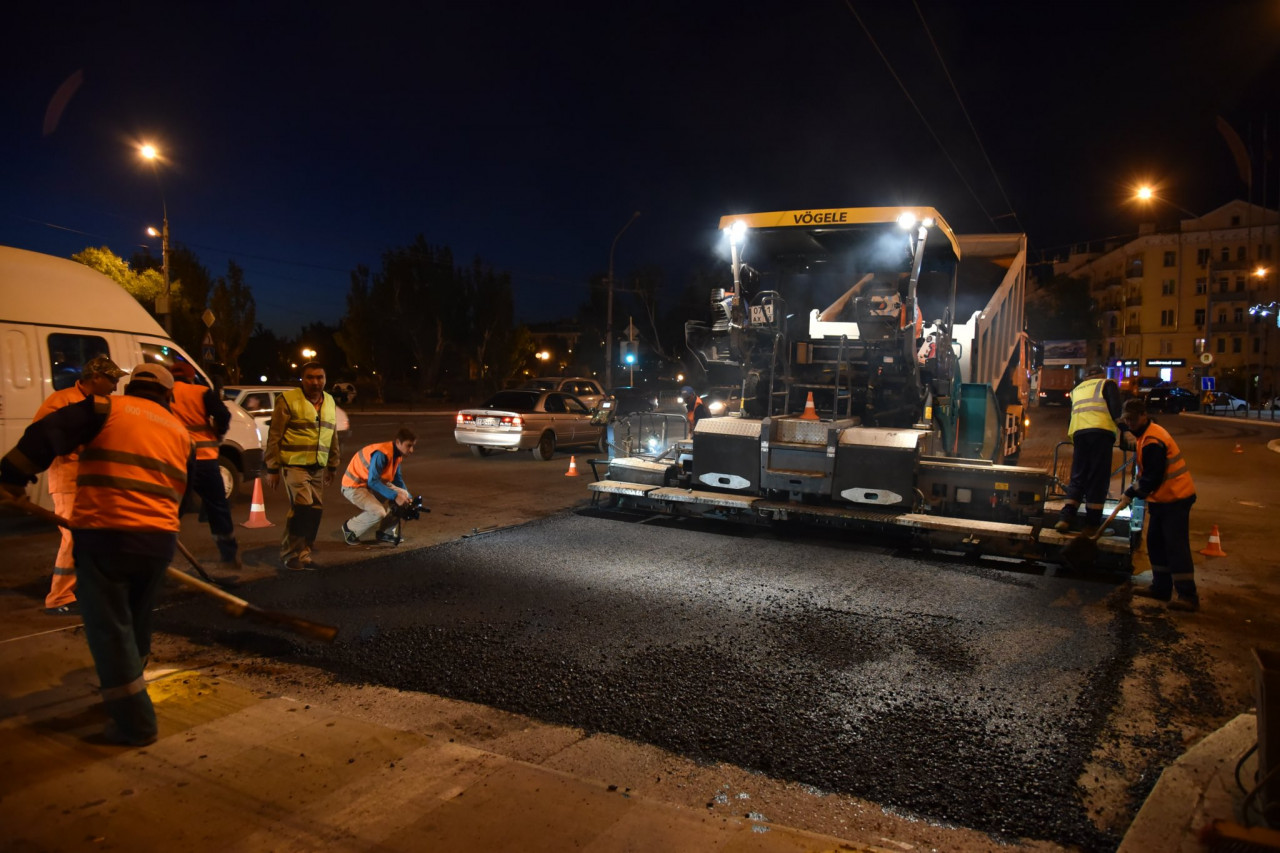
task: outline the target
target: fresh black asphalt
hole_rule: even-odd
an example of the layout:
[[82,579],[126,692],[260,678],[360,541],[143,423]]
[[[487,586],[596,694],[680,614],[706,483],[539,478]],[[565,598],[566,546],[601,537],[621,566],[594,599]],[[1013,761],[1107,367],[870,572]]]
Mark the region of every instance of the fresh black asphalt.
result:
[[261,606],[340,626],[338,641],[327,647],[229,618],[205,599],[187,597],[157,615],[158,629],[323,668],[347,680],[442,695],[653,744],[698,760],[727,762],[828,791],[852,794],[925,819],[971,827],[1002,837],[1032,837],[1099,850],[1116,845],[1088,820],[1078,784],[1135,650],[1137,627],[1109,584],[907,554],[834,536],[781,538],[767,533],[567,512],[542,521],[425,549],[256,583],[237,592]]

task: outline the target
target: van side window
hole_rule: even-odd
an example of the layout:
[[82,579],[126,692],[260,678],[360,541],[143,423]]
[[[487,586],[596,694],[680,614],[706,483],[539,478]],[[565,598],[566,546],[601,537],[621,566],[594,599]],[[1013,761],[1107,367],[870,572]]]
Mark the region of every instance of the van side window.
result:
[[47,340],[51,369],[53,390],[61,390],[71,387],[80,377],[84,365],[93,358],[100,356],[110,357],[109,348],[105,339],[98,336],[67,333],[51,333]]

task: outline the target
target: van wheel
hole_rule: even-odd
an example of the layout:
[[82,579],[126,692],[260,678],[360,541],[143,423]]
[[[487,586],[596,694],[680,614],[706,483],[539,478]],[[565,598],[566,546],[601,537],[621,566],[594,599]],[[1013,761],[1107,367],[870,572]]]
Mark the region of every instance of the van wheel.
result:
[[219,456],[218,462],[225,495],[229,504],[234,504],[241,484],[241,474],[225,456]]
[[534,457],[537,461],[549,461],[554,454],[556,446],[555,438],[552,432],[548,431],[543,433],[539,440],[538,444],[534,447],[532,452]]

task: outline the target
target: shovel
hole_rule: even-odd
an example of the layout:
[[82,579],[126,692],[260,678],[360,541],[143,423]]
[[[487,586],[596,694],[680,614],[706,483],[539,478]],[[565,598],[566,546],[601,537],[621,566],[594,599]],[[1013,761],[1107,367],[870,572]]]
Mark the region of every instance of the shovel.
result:
[[1091,534],[1087,536],[1081,535],[1075,537],[1063,547],[1060,556],[1064,564],[1077,571],[1083,571],[1091,567],[1096,560],[1097,552],[1097,541],[1119,512],[1130,504],[1131,500],[1127,495],[1122,497],[1106,520]]
[[[168,565],[166,572],[171,579],[220,601],[225,611],[232,616],[248,616],[258,620],[285,628],[297,634],[330,643],[334,641],[338,628],[317,623],[287,614],[261,608],[214,585]],[[26,500],[0,498],[0,503],[64,527],[70,526],[68,521],[55,513]],[[205,574],[194,557],[179,540],[177,547],[201,574]]]

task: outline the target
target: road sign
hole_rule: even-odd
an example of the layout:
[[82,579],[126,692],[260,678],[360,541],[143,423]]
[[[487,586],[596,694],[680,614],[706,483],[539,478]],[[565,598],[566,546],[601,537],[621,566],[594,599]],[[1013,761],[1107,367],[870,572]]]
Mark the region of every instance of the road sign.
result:
[[206,332],[202,341],[202,360],[205,362],[211,362],[216,360],[216,354],[213,340],[210,333]]
[[1216,390],[1215,376],[1203,376],[1201,379],[1201,391],[1212,391]]

